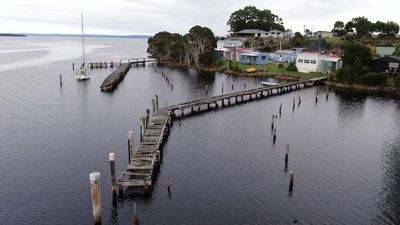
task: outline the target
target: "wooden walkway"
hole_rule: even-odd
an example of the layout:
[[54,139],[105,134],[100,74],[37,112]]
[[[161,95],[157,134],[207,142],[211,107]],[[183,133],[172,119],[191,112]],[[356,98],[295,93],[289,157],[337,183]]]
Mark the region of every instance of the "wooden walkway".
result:
[[[137,68],[140,64],[141,65],[145,66],[146,63],[154,62],[158,62],[157,61],[156,59],[148,58],[130,58],[132,59],[128,59],[116,61],[92,62],[90,62],[85,64],[85,66],[89,69],[104,69],[117,67],[121,65],[121,64],[128,63],[132,64],[132,66],[136,66]],[[75,69],[75,65],[79,65],[79,63],[72,63],[73,70]]]
[[[153,108],[153,115],[151,121],[148,121],[148,125],[144,125],[141,136],[143,137],[137,150],[131,148],[131,159],[129,164],[118,179],[117,184],[121,192],[126,187],[134,188],[145,194],[150,194],[154,183],[155,175],[159,168],[162,154],[162,148],[169,135],[170,128],[174,119],[201,113],[211,110],[243,103],[289,92],[302,88],[314,86],[316,84],[325,80],[325,77],[311,79],[277,85],[278,86],[263,87],[210,97],[207,97],[170,106],[158,110],[158,103]],[[158,97],[156,95],[156,102],[158,102]]]

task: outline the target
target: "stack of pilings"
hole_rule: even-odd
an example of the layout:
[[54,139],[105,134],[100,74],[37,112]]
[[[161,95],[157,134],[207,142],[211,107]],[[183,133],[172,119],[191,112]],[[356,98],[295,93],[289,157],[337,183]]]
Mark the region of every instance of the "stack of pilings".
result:
[[131,67],[131,63],[124,63],[120,65],[119,64],[118,68],[114,71],[105,79],[100,87],[101,91],[108,92],[112,92],[124,78],[126,74],[129,70]]

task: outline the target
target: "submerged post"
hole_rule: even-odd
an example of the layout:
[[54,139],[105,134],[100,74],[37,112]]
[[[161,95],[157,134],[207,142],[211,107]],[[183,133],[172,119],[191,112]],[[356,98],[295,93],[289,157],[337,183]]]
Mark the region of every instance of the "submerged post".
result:
[[274,128],[273,131],[273,144],[275,144],[276,140],[276,128]]
[[112,193],[115,194],[117,193],[116,181],[115,176],[115,154],[113,153],[109,153],[110,170],[111,174]]
[[282,103],[280,103],[279,111],[279,115],[281,118],[282,107]]
[[222,95],[224,93],[223,82],[222,83]]
[[91,189],[92,206],[93,210],[93,214],[94,224],[101,224],[101,200],[100,181],[100,173],[98,172],[93,172],[89,174]]
[[290,175],[288,176],[290,176],[289,183],[289,192],[292,192],[293,191],[294,179],[294,173],[293,175],[292,171],[290,171]]
[[62,74],[60,72],[59,77],[60,86],[61,88],[63,84],[62,81]]

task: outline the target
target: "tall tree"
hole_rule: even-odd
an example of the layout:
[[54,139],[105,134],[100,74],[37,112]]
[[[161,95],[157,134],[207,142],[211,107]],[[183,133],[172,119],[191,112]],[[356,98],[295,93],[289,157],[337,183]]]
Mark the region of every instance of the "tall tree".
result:
[[216,46],[216,41],[215,37],[213,33],[210,29],[206,27],[202,27],[197,25],[197,26],[192,27],[187,35],[185,35],[189,49],[188,53],[194,61],[197,67],[202,63],[207,65],[212,63],[213,57],[213,50]]
[[352,23],[355,29],[356,33],[358,37],[365,37],[370,35],[373,31],[373,24],[365,17],[357,17],[352,19]]
[[262,10],[257,9],[255,6],[246,6],[244,9],[240,9],[232,13],[228,21],[227,20],[227,25],[230,26],[230,31],[237,32],[244,29],[257,29],[264,30],[268,31],[272,29],[276,29],[281,31],[285,31],[283,24],[282,18],[281,18],[274,14],[269,10],[266,9]]
[[334,29],[333,27],[332,32],[336,33],[336,35],[340,37],[346,34],[344,22],[340,21],[336,21],[334,25]]
[[371,53],[369,48],[365,45],[357,42],[349,42],[346,46],[345,45],[344,54],[342,58],[343,62],[343,64],[347,66],[351,66],[355,63],[356,59],[359,59],[362,65],[369,65],[372,59]]

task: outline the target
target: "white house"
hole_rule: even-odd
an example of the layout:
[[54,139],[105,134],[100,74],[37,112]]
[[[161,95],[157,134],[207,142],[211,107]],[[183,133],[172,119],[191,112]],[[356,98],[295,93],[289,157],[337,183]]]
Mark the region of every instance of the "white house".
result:
[[283,38],[286,37],[286,33],[283,31],[276,30],[272,30],[267,32],[266,32],[263,37],[279,38]]
[[243,46],[243,42],[236,40],[218,40],[217,43],[217,48],[242,48]]
[[296,66],[299,72],[304,72],[306,73],[311,72],[315,72],[330,73],[335,72],[342,67],[342,62],[341,58],[333,54],[326,54],[324,55],[319,53],[309,52],[302,52],[297,54]]
[[302,52],[297,54],[296,66],[299,72],[309,73],[310,72],[317,72],[318,70],[318,63],[320,54],[318,53],[306,52]]

